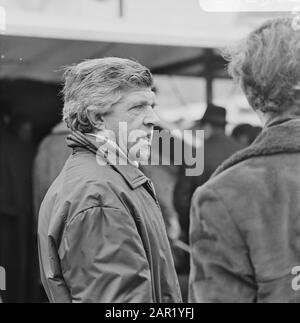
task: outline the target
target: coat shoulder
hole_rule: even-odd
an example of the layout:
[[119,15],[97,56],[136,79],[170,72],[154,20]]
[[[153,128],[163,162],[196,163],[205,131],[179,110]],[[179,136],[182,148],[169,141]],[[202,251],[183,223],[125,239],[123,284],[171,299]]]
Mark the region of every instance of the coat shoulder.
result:
[[262,163],[264,163],[263,158],[256,158],[247,160],[235,165],[221,173],[212,178],[204,185],[197,190],[196,193],[197,195],[206,190],[218,191],[226,189],[235,190],[239,191],[249,185],[255,185],[254,180],[260,180],[261,176],[261,173],[266,171],[267,167]]
[[46,209],[52,209],[55,205],[55,208],[61,210],[69,219],[73,215],[95,207],[110,207],[123,209],[124,207],[117,195],[117,192],[126,191],[127,187],[121,175],[116,172],[108,165],[98,166],[95,156],[87,154],[83,154],[80,156],[71,156],[67,161],[62,171],[50,188],[42,204],[41,213]]
[[114,190],[114,187],[123,190],[128,189],[127,185],[122,176],[102,160],[98,160],[93,154],[81,154],[77,156],[71,156],[67,162],[60,177],[61,187],[65,185],[73,189],[75,186],[77,191],[88,191],[92,195],[107,195]]
[[206,187],[216,188],[231,187],[231,188],[235,187],[239,190],[242,188],[247,188],[254,185],[259,187],[260,183],[264,183],[265,185],[278,184],[283,180],[288,180],[290,176],[289,175],[297,173],[300,161],[300,154],[277,154],[279,155],[260,156],[247,159],[236,164],[215,176],[207,183]]
[[[275,211],[276,205],[281,201],[286,194],[295,195],[293,192],[300,192],[300,187],[299,183],[300,177],[299,172],[300,158],[300,154],[279,154],[277,155],[254,157],[241,162],[218,174],[197,190],[193,198],[200,200],[208,192],[213,192],[227,207],[231,214],[238,218],[247,217],[249,212],[247,210],[255,209],[257,214],[262,214],[266,217],[266,209],[270,210],[270,217]],[[251,217],[255,216],[251,213]]]

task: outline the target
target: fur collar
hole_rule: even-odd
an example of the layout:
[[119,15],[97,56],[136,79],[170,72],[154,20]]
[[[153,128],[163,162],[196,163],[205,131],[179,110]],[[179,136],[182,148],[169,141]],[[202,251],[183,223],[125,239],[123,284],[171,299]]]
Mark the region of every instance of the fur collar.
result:
[[260,136],[256,140],[251,146],[243,150],[238,152],[231,157],[222,164],[215,172],[212,177],[214,177],[237,164],[246,160],[257,157],[284,154],[300,153],[300,119],[290,120],[284,121],[278,124],[272,125],[264,129]]

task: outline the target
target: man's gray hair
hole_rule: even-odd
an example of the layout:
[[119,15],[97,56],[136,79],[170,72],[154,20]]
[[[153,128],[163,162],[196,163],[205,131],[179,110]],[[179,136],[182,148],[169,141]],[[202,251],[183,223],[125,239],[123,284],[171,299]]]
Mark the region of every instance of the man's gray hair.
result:
[[99,108],[99,116],[105,114],[113,104],[117,103],[122,98],[122,91],[137,88],[153,88],[153,78],[149,69],[134,61],[128,59],[116,58],[104,58],[100,59],[87,60],[77,65],[74,65],[67,68],[64,75],[64,90],[63,88],[64,101],[63,118],[69,128],[74,131],[79,131],[83,133],[93,132],[94,128],[87,115],[87,108],[93,106]]
[[225,50],[224,55],[230,62],[229,67],[229,72],[234,79],[239,83],[246,94],[250,104],[256,110],[280,114],[294,107],[299,103],[300,77],[300,31],[293,28],[293,18],[280,18],[268,21],[259,28],[250,34],[248,38],[239,43],[236,47]]

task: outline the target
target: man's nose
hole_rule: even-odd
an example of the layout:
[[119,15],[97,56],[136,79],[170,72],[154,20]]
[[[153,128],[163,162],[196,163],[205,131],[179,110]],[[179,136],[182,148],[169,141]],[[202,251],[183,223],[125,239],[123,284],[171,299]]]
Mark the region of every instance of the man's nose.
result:
[[160,120],[156,113],[155,112],[152,107],[149,107],[147,111],[147,114],[144,119],[144,124],[148,126],[157,126],[159,124]]

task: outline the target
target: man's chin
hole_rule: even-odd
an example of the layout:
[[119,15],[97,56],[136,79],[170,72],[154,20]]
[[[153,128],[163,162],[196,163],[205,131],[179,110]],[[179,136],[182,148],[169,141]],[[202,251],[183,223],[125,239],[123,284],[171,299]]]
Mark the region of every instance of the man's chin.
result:
[[143,165],[148,165],[150,161],[150,156],[152,156],[148,153],[146,154],[145,155],[140,157],[139,160],[139,162]]

